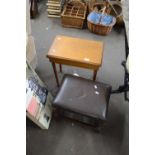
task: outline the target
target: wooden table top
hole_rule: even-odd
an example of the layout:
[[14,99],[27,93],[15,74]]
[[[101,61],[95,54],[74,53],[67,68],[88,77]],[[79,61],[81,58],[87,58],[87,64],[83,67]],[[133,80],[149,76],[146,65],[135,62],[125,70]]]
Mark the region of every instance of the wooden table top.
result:
[[58,37],[57,35],[47,55],[48,58],[51,59],[57,58],[58,59],[64,60],[68,60],[84,63],[100,66],[102,63],[102,56],[104,48],[103,42],[96,41],[83,39],[70,37],[64,36],[59,35]]

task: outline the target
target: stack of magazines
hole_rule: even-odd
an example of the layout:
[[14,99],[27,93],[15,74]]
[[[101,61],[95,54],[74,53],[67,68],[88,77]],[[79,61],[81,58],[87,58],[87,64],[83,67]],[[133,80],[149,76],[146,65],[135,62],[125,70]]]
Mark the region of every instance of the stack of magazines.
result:
[[43,103],[41,104],[45,105],[47,96],[48,94],[48,90],[45,88],[39,85],[39,84],[38,80],[34,77],[30,77],[28,80],[28,86],[39,99],[40,103]]

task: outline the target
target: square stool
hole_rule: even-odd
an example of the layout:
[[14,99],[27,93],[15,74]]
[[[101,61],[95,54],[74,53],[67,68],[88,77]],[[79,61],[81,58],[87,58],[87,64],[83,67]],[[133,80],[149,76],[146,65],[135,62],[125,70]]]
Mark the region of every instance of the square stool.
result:
[[52,104],[52,106],[59,110],[63,111],[64,113],[69,112],[67,115],[70,116],[75,114],[77,119],[85,123],[87,123],[87,119],[92,118],[90,119],[99,120],[106,120],[108,111],[108,105],[110,97],[111,91],[111,86],[107,84],[92,81],[84,78],[71,75],[65,75],[63,79],[59,90]]

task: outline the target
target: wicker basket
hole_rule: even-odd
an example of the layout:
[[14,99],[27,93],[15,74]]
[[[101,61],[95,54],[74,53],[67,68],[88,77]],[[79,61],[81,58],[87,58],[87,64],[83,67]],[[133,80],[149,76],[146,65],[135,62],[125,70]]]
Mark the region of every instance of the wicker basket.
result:
[[[112,8],[109,3],[105,2],[99,2],[101,3],[95,2],[90,1],[88,5],[89,11],[89,13],[95,10],[94,9],[97,5],[97,7],[101,7],[102,8],[104,6],[108,7],[106,9],[106,13],[111,15],[115,17],[116,19],[116,25],[122,25],[123,23],[123,16],[121,3],[117,1],[111,1],[112,6],[113,6],[117,13],[117,16],[116,14]],[[99,11],[100,13],[100,10]]]
[[88,19],[88,16],[87,18],[87,25],[89,30],[94,33],[102,35],[106,35],[110,33],[114,24],[116,23],[116,19],[117,18],[113,17],[113,20],[111,24],[107,26],[105,25],[98,24],[94,23]]
[[114,2],[116,1],[112,2],[111,3],[118,14],[117,16],[113,9],[111,9],[110,15],[114,16],[116,19],[116,25],[123,25],[123,18],[122,7],[120,2]]
[[87,5],[86,5],[83,3],[79,1],[71,1],[67,3],[68,4],[64,6],[64,9],[61,15],[61,22],[64,27],[66,27],[81,28],[82,30],[84,22],[86,18]]

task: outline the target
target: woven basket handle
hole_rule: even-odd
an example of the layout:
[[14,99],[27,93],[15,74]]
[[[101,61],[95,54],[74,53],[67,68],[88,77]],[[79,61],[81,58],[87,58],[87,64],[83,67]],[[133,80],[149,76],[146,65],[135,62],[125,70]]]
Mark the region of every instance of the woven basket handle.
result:
[[84,7],[86,5],[84,3],[79,0],[69,0],[68,3],[69,4],[77,6],[81,6]]
[[109,4],[115,13],[117,17],[118,15],[118,13],[117,12],[111,3],[110,0],[106,0]]

